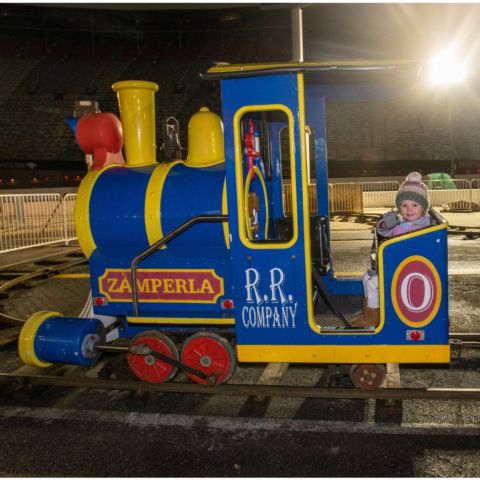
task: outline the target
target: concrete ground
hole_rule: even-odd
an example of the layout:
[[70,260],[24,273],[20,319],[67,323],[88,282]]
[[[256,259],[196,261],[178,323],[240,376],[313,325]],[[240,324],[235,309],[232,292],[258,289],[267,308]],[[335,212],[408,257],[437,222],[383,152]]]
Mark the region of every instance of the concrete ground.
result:
[[117,477],[398,477],[477,477],[480,472],[480,437],[475,433],[446,428],[435,435],[429,430],[414,427],[370,426],[349,426],[297,420],[289,421],[214,418],[202,416],[170,416],[140,413],[121,414],[110,412],[100,414],[90,411],[41,410],[40,409],[0,409],[0,423],[2,430],[0,437],[0,475],[8,476]]

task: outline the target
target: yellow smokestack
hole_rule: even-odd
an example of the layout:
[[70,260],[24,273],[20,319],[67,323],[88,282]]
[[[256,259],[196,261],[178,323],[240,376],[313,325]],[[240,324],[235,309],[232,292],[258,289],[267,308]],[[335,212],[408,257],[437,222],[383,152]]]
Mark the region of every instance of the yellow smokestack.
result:
[[111,87],[117,94],[122,125],[123,129],[125,152],[127,165],[136,167],[156,164],[155,114],[155,104],[154,95],[158,90],[158,85],[152,82],[135,80],[115,82]]

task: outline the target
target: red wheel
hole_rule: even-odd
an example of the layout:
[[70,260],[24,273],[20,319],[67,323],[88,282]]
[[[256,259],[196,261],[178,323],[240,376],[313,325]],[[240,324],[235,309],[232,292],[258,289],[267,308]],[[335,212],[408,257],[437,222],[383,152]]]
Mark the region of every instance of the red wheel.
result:
[[[128,365],[133,374],[141,380],[150,383],[162,383],[171,380],[177,372],[178,368],[163,361],[150,354],[144,355],[129,353],[127,355]],[[140,334],[133,338],[131,345],[139,346],[144,345],[150,347],[151,351],[160,353],[171,358],[177,362],[179,357],[174,343],[165,334],[154,331],[147,331]]]
[[[236,361],[235,354],[231,345],[226,339],[214,333],[202,332],[189,337],[184,343],[181,352],[181,361],[185,365],[198,370],[213,378],[216,384],[224,383],[230,379],[236,367]],[[207,385],[211,383],[207,380],[199,377],[189,372],[185,372],[190,379],[197,383]]]

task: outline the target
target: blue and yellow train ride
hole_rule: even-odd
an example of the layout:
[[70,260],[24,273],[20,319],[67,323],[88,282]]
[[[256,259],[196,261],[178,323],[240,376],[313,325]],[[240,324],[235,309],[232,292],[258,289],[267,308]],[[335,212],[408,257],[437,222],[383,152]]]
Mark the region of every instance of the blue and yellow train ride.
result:
[[[333,92],[343,95],[353,87],[343,77],[357,78],[357,93],[366,87],[366,79],[402,71],[402,64],[347,62],[332,63],[310,62],[256,65],[222,65],[211,68],[203,78],[221,81],[222,119],[204,106],[192,116],[188,128],[188,154],[185,160],[156,163],[154,96],[159,86],[147,81],[119,81],[111,87],[118,95],[120,118],[107,112],[79,118],[75,137],[85,153],[93,155],[93,164],[80,185],[77,196],[75,221],[79,244],[89,262],[92,306],[87,316],[65,317],[57,312],[44,311],[33,314],[22,329],[18,348],[23,363],[43,367],[59,362],[93,366],[109,345],[128,345],[127,361],[129,370],[142,381],[157,383],[171,380],[180,368],[193,381],[203,384],[220,383],[230,380],[238,361],[308,363],[350,366],[354,386],[375,389],[384,380],[386,363],[449,363],[450,355],[448,326],[447,223],[433,210],[429,211],[434,221],[430,227],[384,241],[378,246],[377,263],[380,288],[380,322],[375,327],[351,328],[349,320],[360,311],[364,294],[361,278],[336,278],[330,253],[330,221],[328,189],[325,98]],[[316,184],[317,208],[313,214],[309,206],[309,184]]]

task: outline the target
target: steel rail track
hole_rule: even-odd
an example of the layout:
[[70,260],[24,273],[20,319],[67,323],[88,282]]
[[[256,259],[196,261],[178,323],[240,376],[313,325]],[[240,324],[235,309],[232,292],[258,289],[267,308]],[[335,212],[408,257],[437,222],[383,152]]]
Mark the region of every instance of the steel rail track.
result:
[[0,373],[0,385],[19,387],[36,387],[40,386],[116,390],[127,390],[143,392],[178,393],[217,395],[243,396],[281,397],[304,398],[340,399],[416,400],[480,400],[480,388],[434,388],[416,389],[388,388],[373,390],[366,390],[339,388],[325,388],[305,386],[264,385],[244,384],[225,384],[214,386],[205,386],[192,383],[176,382],[157,384],[150,384],[134,381],[109,380],[84,377],[78,377],[9,373]]
[[[66,270],[81,264],[87,262],[87,258],[80,258],[53,265],[42,267],[32,272],[20,274],[15,278],[0,285],[0,295],[5,295],[11,289],[30,280],[40,277],[49,275],[55,272]],[[16,332],[8,331],[6,335],[0,329],[0,349],[12,343],[16,342],[20,331],[19,327]],[[21,327],[27,320],[19,318],[0,312],[0,323]],[[67,256],[73,252],[79,251],[79,249],[45,256],[19,263],[23,264],[41,260],[50,259],[53,257]]]
[[27,281],[32,279],[50,274],[54,272],[61,271],[78,265],[87,262],[87,258],[83,258],[79,259],[71,260],[70,261],[56,265],[40,268],[32,272],[28,272],[15,278],[0,285],[0,293],[4,293],[15,286],[19,284],[25,283]]
[[[15,326],[21,326],[25,323],[25,319],[22,319],[9,315],[0,312],[0,323]],[[0,336],[2,335],[1,332],[2,332],[0,329]]]
[[27,259],[12,263],[13,264],[4,265],[0,266],[0,272],[7,270],[12,269],[16,267],[28,264],[51,259],[64,256],[67,256],[81,252],[81,249],[77,247],[71,247],[71,250],[64,250],[60,252],[44,255],[30,259]]

